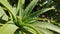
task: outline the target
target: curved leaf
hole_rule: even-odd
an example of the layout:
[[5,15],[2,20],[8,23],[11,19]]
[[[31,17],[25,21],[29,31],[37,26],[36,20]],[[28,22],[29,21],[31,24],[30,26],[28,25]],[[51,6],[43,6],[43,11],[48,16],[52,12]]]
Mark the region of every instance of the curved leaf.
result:
[[46,34],[55,34],[47,29],[39,27],[35,27],[43,33]]
[[15,29],[18,29],[18,27],[12,24],[7,24],[3,25],[0,29],[0,34],[15,34],[13,33],[17,30]]
[[43,34],[32,25],[30,24],[24,24],[22,25],[30,28],[33,29],[36,33],[37,34]]
[[57,26],[47,22],[37,22],[32,24],[35,26],[45,28],[55,31],[59,33],[60,33],[60,27]]
[[12,12],[12,7],[7,0],[0,0],[0,3],[5,6],[8,10]]
[[29,17],[36,17],[41,14],[53,9],[56,9],[53,7],[49,8],[45,8],[32,13]]

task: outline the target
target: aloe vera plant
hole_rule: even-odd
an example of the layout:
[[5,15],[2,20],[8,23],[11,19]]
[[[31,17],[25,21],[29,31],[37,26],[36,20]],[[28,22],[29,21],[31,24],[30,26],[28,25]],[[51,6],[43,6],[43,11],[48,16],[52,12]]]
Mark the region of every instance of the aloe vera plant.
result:
[[[41,14],[50,10],[55,9],[53,6],[49,8],[43,8],[44,9],[38,10],[38,11],[31,13],[34,8],[35,7],[39,0],[32,0],[30,3],[25,9],[23,8],[24,7],[23,5],[24,5],[25,2],[25,0],[18,0],[18,5],[17,6],[16,9],[13,9],[14,7],[13,7],[9,4],[8,0],[0,0],[0,4],[4,6],[4,8],[2,6],[0,6],[0,14],[1,14],[0,16],[1,16],[0,21],[1,23],[0,24],[1,26],[0,26],[0,34],[55,34],[49,30],[51,30],[60,33],[60,27],[56,26],[56,25],[51,24],[50,22],[37,21],[40,20],[38,17]],[[6,9],[9,14],[9,16],[6,13],[4,10]],[[4,8],[6,8],[4,9]],[[17,15],[17,14],[19,14]],[[11,16],[9,17],[9,16]],[[9,19],[10,19],[10,20]]]

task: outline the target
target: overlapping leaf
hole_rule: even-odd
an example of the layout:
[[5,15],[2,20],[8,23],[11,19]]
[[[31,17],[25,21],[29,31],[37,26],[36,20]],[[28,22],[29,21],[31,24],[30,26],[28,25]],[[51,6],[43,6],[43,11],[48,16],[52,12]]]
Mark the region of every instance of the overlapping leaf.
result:
[[7,0],[0,0],[0,4],[1,4],[7,8],[10,15],[11,16],[12,16],[11,20],[13,18],[14,21],[16,21],[16,18],[13,12],[13,8],[12,7]]
[[0,19],[6,20],[4,21],[8,21],[8,17],[0,5],[0,17],[3,17]]
[[0,0],[0,3],[6,7],[7,9],[13,13],[12,11],[12,7],[7,0]]

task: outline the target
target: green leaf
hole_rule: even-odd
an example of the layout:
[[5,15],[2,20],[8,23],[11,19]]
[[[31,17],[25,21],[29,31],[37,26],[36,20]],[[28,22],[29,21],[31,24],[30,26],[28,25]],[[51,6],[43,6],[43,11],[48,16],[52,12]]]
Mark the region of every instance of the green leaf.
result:
[[17,30],[15,29],[18,29],[18,27],[12,24],[7,24],[3,25],[0,29],[0,34],[15,34],[13,33]]
[[39,27],[35,27],[43,33],[46,34],[55,34],[47,29]]
[[40,6],[45,6],[43,5],[47,4],[48,1],[46,1],[42,3],[41,2]]
[[27,23],[31,23],[36,21],[36,19],[34,18],[27,18],[29,19],[25,19],[24,22]]
[[29,17],[37,17],[37,16],[46,12],[50,10],[54,9],[56,8],[53,7],[49,8],[45,8],[32,13]]
[[1,19],[6,20],[4,21],[8,21],[8,17],[0,5],[0,17],[3,16]]
[[4,25],[0,23],[0,28]]
[[16,30],[14,34],[26,34],[22,31]]
[[59,33],[60,33],[60,27],[57,26],[47,22],[37,22],[32,24],[35,26],[45,28],[55,31]]
[[30,4],[26,7],[25,12],[25,17],[29,15],[35,6],[37,4],[38,0],[32,0]]
[[60,26],[60,22],[54,22],[54,24],[58,25],[59,26]]
[[22,25],[30,28],[33,29],[36,33],[37,34],[43,34],[41,32],[32,25],[30,24],[24,24]]
[[27,27],[23,27],[21,31],[22,31],[27,34],[34,34],[30,31],[32,30]]
[[7,0],[0,0],[0,4],[1,4],[7,8],[11,18],[11,16],[12,16],[11,20],[13,17],[14,22],[16,22],[16,18],[13,12],[13,8],[12,7]]
[[17,30],[13,33],[16,34],[20,34],[20,31]]
[[[36,34],[36,30],[35,32],[32,28],[27,27],[23,27],[26,28],[24,29],[28,31],[26,31],[27,33],[28,34]],[[40,33],[41,34],[42,34],[41,30]],[[37,30],[38,30],[38,29],[37,28]]]
[[7,21],[0,18],[0,22],[1,24],[5,24]]
[[23,4],[25,3],[25,0],[18,0],[17,10],[18,12],[20,8],[23,8]]
[[11,11],[15,14],[13,15],[17,15],[16,7],[13,7],[13,11]]
[[24,33],[29,34],[34,34],[32,32],[28,31],[28,28],[27,27],[23,27],[25,28],[17,29],[14,34],[20,34]]
[[7,0],[0,0],[0,3],[8,9],[8,10],[12,12],[12,7]]
[[23,5],[25,2],[25,0],[18,0],[17,12],[19,11],[19,15],[21,19],[22,17],[24,13],[23,14],[24,8],[23,10]]

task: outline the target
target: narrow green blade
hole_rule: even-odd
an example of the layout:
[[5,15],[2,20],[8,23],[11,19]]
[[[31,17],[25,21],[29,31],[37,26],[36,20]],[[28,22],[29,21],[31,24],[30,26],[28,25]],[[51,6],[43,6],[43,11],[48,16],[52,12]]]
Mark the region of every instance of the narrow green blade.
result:
[[38,0],[32,0],[30,4],[26,7],[25,12],[25,17],[29,15],[35,6],[37,4]]
[[17,11],[17,12],[19,16],[20,22],[22,22],[22,19],[24,14],[23,10],[24,12],[23,5],[25,2],[25,0],[18,0]]
[[50,8],[45,8],[32,13],[29,17],[33,17],[31,18],[36,17],[37,17],[37,16],[46,12],[50,10],[54,9],[56,8],[52,7]]
[[25,2],[25,0],[18,0],[17,12],[19,11],[19,15],[22,19],[22,17],[24,13],[23,14],[24,8],[23,10],[23,5]]

